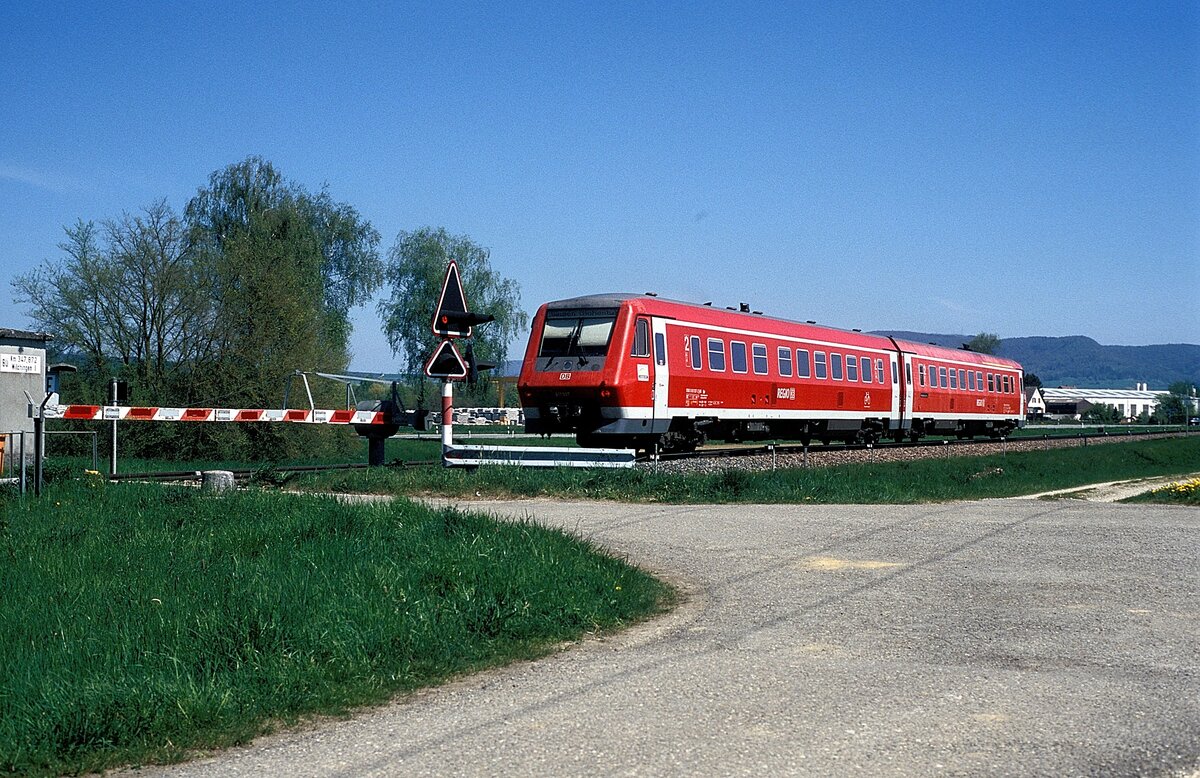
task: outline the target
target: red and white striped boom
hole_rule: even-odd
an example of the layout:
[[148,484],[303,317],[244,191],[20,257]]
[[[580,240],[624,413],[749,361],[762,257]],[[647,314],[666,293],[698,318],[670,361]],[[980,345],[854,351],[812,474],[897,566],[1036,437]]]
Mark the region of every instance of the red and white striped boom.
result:
[[364,425],[382,425],[392,422],[389,414],[381,411],[282,409],[175,408],[80,405],[59,405],[45,407],[43,417],[49,419],[110,421],[132,420],[137,421],[230,422],[285,422],[315,424]]

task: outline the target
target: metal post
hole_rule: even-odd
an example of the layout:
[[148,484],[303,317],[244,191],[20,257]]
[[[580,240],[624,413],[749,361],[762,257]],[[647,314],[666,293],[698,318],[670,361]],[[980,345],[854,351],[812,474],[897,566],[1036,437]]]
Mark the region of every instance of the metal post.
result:
[[803,450],[802,467],[807,468],[808,466],[808,452],[809,448],[808,444],[803,444]]
[[39,407],[34,420],[34,442],[35,464],[34,480],[35,484],[35,497],[41,497],[43,478],[44,436],[44,408],[52,395],[48,392]]
[[[114,418],[112,422],[112,433],[110,463],[110,476],[115,476],[117,473],[117,421],[114,413]],[[117,380],[115,377],[111,383],[111,406],[117,407]]]
[[443,464],[449,466],[446,458],[453,444],[453,382],[444,378],[442,388],[442,426]]
[[27,492],[27,488],[26,439],[26,433],[22,429],[19,434],[20,442],[20,493],[23,497]]

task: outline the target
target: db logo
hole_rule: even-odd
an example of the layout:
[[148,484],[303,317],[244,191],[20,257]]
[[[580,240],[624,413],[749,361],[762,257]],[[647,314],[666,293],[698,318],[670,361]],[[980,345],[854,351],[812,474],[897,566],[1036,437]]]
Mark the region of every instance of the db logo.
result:
[[559,380],[564,381],[571,380],[572,376],[572,372],[561,372],[559,376]]

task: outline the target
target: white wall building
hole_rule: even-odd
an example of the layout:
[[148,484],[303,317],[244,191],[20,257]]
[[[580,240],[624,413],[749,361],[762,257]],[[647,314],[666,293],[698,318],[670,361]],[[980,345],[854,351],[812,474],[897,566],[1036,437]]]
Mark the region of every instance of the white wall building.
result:
[[1116,407],[1123,419],[1132,420],[1144,412],[1153,415],[1158,405],[1159,395],[1167,394],[1167,390],[1149,390],[1147,384],[1138,384],[1136,389],[1129,390],[1109,389],[1091,389],[1071,387],[1043,388],[1042,393],[1045,403],[1047,416],[1057,416],[1079,418],[1086,409],[1093,405],[1103,404]]
[[47,365],[46,356],[46,343],[53,339],[49,334],[4,328],[0,328],[0,439],[6,443],[6,469],[17,462],[19,436],[11,433],[25,432],[26,459],[33,460],[33,421],[29,414],[29,402],[26,393],[38,404],[45,398]]

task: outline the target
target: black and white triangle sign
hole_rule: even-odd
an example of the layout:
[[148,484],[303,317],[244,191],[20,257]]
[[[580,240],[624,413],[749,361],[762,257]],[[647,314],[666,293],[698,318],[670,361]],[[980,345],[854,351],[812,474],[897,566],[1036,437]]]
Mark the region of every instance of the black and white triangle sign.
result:
[[471,337],[472,330],[468,317],[468,311],[460,275],[456,261],[451,260],[449,264],[432,323],[433,332],[443,337]]
[[468,376],[468,367],[454,345],[453,341],[443,340],[425,366],[425,374],[430,378],[453,379],[462,379]]

